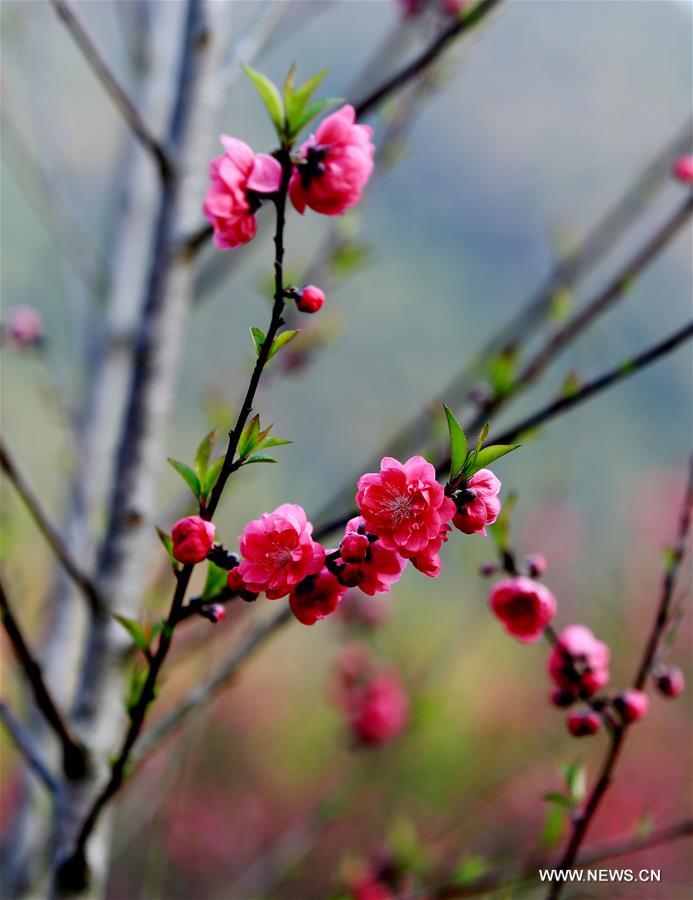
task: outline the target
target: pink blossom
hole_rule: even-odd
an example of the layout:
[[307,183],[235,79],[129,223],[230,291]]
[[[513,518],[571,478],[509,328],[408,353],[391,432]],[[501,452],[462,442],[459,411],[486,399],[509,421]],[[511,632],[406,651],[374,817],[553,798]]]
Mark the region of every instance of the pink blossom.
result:
[[269,599],[278,599],[287,595],[307,576],[316,574],[321,570],[325,556],[323,547],[312,539],[313,525],[307,521],[305,512],[300,506],[287,503],[281,505],[271,513],[265,513],[259,518],[248,523],[240,537],[240,548],[243,559],[238,569],[248,590],[258,593],[264,591]]
[[667,667],[656,673],[655,684],[657,689],[664,697],[671,698],[676,698],[682,693],[685,687],[685,680],[683,672],[677,667]]
[[220,140],[225,149],[225,153],[213,159],[210,164],[210,176],[211,182],[206,195],[203,212],[214,228],[214,243],[220,250],[236,248],[250,241],[256,235],[256,222],[255,215],[263,197],[274,193],[280,189],[283,169],[277,160],[265,154],[254,154],[251,148],[242,141],[222,134]]
[[349,887],[350,895],[353,900],[396,900],[396,896],[385,883],[379,880],[376,874],[366,873],[353,879]]
[[399,6],[401,10],[402,14],[405,18],[410,18],[418,16],[423,10],[425,8],[427,0],[397,0]]
[[613,702],[614,707],[620,716],[624,723],[629,724],[640,720],[645,717],[649,709],[649,699],[643,691],[635,689],[629,689],[620,694]]
[[676,162],[673,168],[673,175],[682,182],[688,184],[693,183],[693,155],[687,155],[679,158]]
[[392,608],[388,601],[374,596],[367,596],[359,590],[354,590],[347,593],[340,605],[339,614],[342,621],[349,625],[355,625],[367,628],[375,628],[385,623],[391,616]]
[[501,503],[497,495],[501,487],[501,483],[494,473],[487,469],[481,469],[472,476],[467,485],[467,489],[475,494],[474,499],[462,507],[454,516],[453,523],[459,530],[467,534],[480,534],[485,536],[487,532],[485,526],[495,522],[501,509]]
[[197,516],[190,516],[175,523],[171,533],[171,537],[173,546],[172,550],[174,558],[184,564],[195,564],[204,560],[214,543],[215,531],[214,524]]
[[[339,575],[340,581],[349,587],[357,587],[364,593],[371,596],[377,593],[385,593],[390,591],[392,584],[398,581],[407,563],[396,551],[385,546],[381,539],[369,542],[366,554],[360,562],[347,562]],[[346,524],[345,539],[349,548],[355,542],[355,538],[361,537],[358,531],[365,532],[365,524],[363,518],[355,517]]]
[[386,743],[399,735],[406,725],[409,715],[409,700],[398,677],[393,673],[383,673],[375,677],[361,689],[353,693],[351,698],[349,718],[352,731],[358,742],[367,745],[376,745]]
[[358,203],[363,189],[372,173],[375,147],[371,140],[372,130],[369,126],[355,124],[355,111],[352,105],[346,105],[324,119],[300,149],[300,160],[292,175],[289,187],[291,201],[299,213],[303,214],[306,206],[319,213],[330,215],[341,215],[350,207]]
[[309,577],[299,584],[290,596],[290,607],[296,619],[304,625],[313,625],[318,621],[328,616],[334,612],[347,589],[337,579],[328,569],[324,568],[318,575]]
[[426,548],[415,555],[412,559],[413,566],[424,574],[430,577],[438,577],[442,567],[442,563],[439,553],[443,543],[447,542],[448,539],[447,534],[453,529],[446,523],[441,526],[438,537],[429,543]]
[[3,326],[3,333],[10,345],[18,349],[22,349],[40,343],[44,334],[43,320],[39,311],[33,307],[25,305],[11,307],[7,309]]
[[367,531],[378,535],[384,547],[398,552],[406,558],[411,558],[427,548],[430,543],[439,541],[442,525],[451,519],[455,512],[454,502],[446,497],[442,486],[435,480],[435,468],[421,456],[414,456],[403,464],[390,457],[383,457],[379,473],[367,473],[359,479],[356,501],[364,521]]
[[609,669],[610,651],[606,644],[598,640],[588,628],[582,625],[572,625],[567,627],[559,634],[558,639],[550,654],[548,666],[551,679],[559,688],[577,695],[591,696],[605,686],[609,680]]
[[595,735],[600,729],[602,724],[601,716],[593,711],[588,709],[573,712],[569,714],[566,720],[566,724],[569,732],[574,736],[578,737]]
[[296,304],[298,310],[302,312],[311,314],[320,310],[324,304],[325,296],[323,291],[319,288],[313,285],[306,285],[300,292]]
[[522,642],[529,643],[538,641],[555,614],[557,606],[556,599],[546,586],[524,576],[516,576],[497,583],[491,590],[489,601],[492,611],[503,624],[507,632]]

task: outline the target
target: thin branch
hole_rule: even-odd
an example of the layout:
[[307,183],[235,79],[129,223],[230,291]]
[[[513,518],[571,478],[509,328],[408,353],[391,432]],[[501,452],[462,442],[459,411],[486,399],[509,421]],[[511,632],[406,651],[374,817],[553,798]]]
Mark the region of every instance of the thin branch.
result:
[[57,790],[57,783],[55,778],[39,755],[33,741],[32,737],[22,724],[14,715],[4,701],[0,701],[0,718],[17,748],[23,756],[30,768],[38,777],[51,794],[55,794]]
[[63,539],[59,530],[44,509],[38,496],[19,469],[5,441],[0,436],[0,466],[14,486],[38,528],[43,535],[59,562],[89,603],[90,608],[94,614],[103,614],[105,605],[101,596],[90,577],[75,560]]
[[[157,722],[146,732],[138,746],[137,760],[140,761],[168,737],[199,704],[207,702],[233,679],[242,665],[273,635],[293,619],[288,606],[254,628],[242,644],[233,650],[207,682],[196,687],[185,696],[178,706]],[[494,443],[511,443],[523,433],[549,421],[620,381],[629,377],[669,353],[693,337],[693,321],[661,342],[594,379],[572,395],[560,398],[499,435],[494,435]],[[320,542],[345,525],[358,511],[351,511],[318,525],[313,536]],[[436,467],[439,474],[449,466],[449,460],[445,459]]]
[[[555,869],[557,865],[556,860],[550,857],[541,857],[530,860],[520,869],[494,870],[467,885],[444,885],[430,895],[437,900],[447,900],[481,895],[518,883],[537,881],[539,869]],[[693,835],[693,819],[687,819],[672,825],[663,827],[644,837],[617,840],[598,845],[575,860],[574,867],[589,867],[601,862],[660,846]]]
[[[683,558],[690,529],[693,504],[693,460],[691,460],[688,482],[681,509],[676,545],[673,557],[666,563],[657,615],[643,653],[642,660],[633,681],[633,688],[642,689],[668,624],[671,601]],[[618,724],[611,733],[609,747],[601,767],[599,775],[584,807],[573,821],[571,835],[557,868],[562,870],[570,869],[574,864],[585,836],[604,797],[613,780],[615,769],[620,757],[629,729],[626,724]],[[547,892],[547,900],[558,900],[565,885],[563,881],[555,881]]]
[[58,709],[43,679],[41,668],[34,658],[24,638],[20,627],[13,613],[3,579],[0,575],[0,618],[33,694],[36,703],[61,743],[63,758],[63,767],[66,777],[73,779],[81,777],[86,770],[87,762],[87,754],[85,748],[73,733],[65,719]]
[[84,27],[70,7],[67,0],[50,0],[58,16],[63,22],[83,54],[86,60],[133,132],[143,146],[155,159],[161,179],[165,182],[170,180],[174,171],[173,163],[164,147],[152,132],[107,64],[101,53]]

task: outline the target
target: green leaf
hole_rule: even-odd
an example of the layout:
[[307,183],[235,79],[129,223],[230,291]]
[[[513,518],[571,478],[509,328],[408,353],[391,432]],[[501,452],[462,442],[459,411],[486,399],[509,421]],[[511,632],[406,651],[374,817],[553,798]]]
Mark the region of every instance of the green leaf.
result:
[[137,705],[148,676],[148,669],[140,666],[136,666],[130,669],[124,701],[127,710],[130,711]]
[[268,361],[273,358],[273,356],[300,333],[300,329],[294,329],[292,330],[288,330],[283,332],[276,337],[272,343],[268,356]]
[[194,471],[198,476],[200,484],[204,484],[205,477],[213,449],[216,443],[218,431],[217,426],[204,437],[197,449],[194,462]]
[[461,471],[465,464],[467,457],[467,440],[464,432],[451,410],[444,403],[444,409],[447,420],[450,440],[451,468],[451,478],[453,478]]
[[452,877],[453,884],[460,886],[471,884],[479,879],[488,871],[488,863],[483,857],[477,856],[469,856],[462,861],[456,868]]
[[546,801],[562,807],[571,808],[574,806],[574,802],[570,797],[555,791],[544,794],[543,799]]
[[280,137],[283,136],[285,128],[285,121],[283,103],[279,92],[277,88],[271,80],[261,73],[249,66],[244,64],[242,68],[253,84],[262,100],[273,123]]
[[244,427],[239,440],[237,450],[239,457],[243,458],[249,454],[256,446],[260,429],[260,422],[259,415],[256,414]]
[[216,564],[210,561],[208,564],[205,583],[202,594],[202,600],[208,600],[217,595],[226,587],[227,581],[227,572]]
[[256,327],[251,327],[250,330],[257,358],[259,357],[266,337],[264,332],[260,329]]
[[214,488],[221,472],[224,462],[224,457],[219,457],[210,464],[206,472],[202,488],[202,495],[207,499]]
[[540,843],[543,848],[547,850],[557,845],[563,834],[566,823],[566,815],[562,808],[556,805],[551,805],[548,809],[546,817],[540,838]]
[[520,443],[511,445],[492,445],[481,449],[475,452],[474,458],[470,465],[465,467],[465,475],[469,477],[481,469],[486,467],[498,459],[507,454],[520,447]]
[[294,130],[294,122],[300,115],[317,87],[328,73],[327,69],[322,70],[298,87],[294,89],[294,81],[296,70],[295,64],[290,70],[285,83],[284,96],[285,96],[286,116],[290,130]]
[[560,769],[570,797],[575,804],[580,803],[584,798],[586,794],[586,775],[585,768],[578,759],[572,763],[561,766]]
[[325,98],[309,104],[295,119],[291,124],[291,129],[292,135],[296,135],[314,119],[319,116],[328,109],[336,106],[344,102],[342,98]]
[[504,349],[492,358],[489,364],[488,375],[490,385],[496,397],[505,397],[511,392],[514,386],[518,357],[518,353],[516,348],[512,346]]
[[172,563],[175,568],[178,568],[178,563],[173,554],[173,545],[171,536],[156,526],[156,532]]
[[137,647],[144,652],[148,653],[149,643],[142,627],[138,622],[116,613],[112,613],[112,617],[125,629],[130,636]]
[[287,445],[292,443],[292,441],[283,439],[276,437],[270,436],[260,441],[256,446],[256,450],[265,449],[273,447]]
[[201,491],[199,478],[195,471],[185,464],[172,458],[167,458],[169,463],[179,474],[190,488],[197,499],[199,500]]
[[256,463],[276,463],[276,460],[268,456],[260,454],[253,454],[243,463],[246,465]]

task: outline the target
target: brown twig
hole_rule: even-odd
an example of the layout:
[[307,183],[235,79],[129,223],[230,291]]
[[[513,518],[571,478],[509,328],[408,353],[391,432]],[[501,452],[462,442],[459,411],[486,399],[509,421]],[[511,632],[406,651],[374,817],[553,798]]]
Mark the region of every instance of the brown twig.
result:
[[79,47],[88,63],[139,141],[155,159],[162,182],[170,180],[174,171],[173,163],[161,142],[154,136],[123,88],[118,81],[90,36],[65,0],[51,0],[53,7]]
[[32,737],[23,725],[15,716],[4,701],[0,701],[0,718],[17,748],[22,754],[31,769],[52,795],[56,793],[57,783],[55,778],[39,755]]
[[67,722],[58,709],[43,679],[41,668],[34,658],[24,638],[20,627],[13,613],[3,578],[0,574],[0,618],[33,694],[36,703],[61,743],[63,767],[66,777],[73,779],[81,777],[86,770],[88,759],[85,748],[72,732]]
[[[693,460],[691,460],[688,483],[681,510],[678,532],[674,554],[666,565],[657,615],[633,683],[635,689],[642,689],[668,624],[671,602],[677,578],[684,555],[691,523],[693,504]],[[602,764],[599,775],[583,809],[573,821],[571,836],[558,865],[559,870],[569,870],[575,863],[581,845],[605,794],[613,780],[613,775],[629,730],[627,725],[619,724],[611,731],[609,748]],[[547,894],[547,900],[558,900],[566,882],[554,881]]]
[[102,597],[90,577],[75,560],[63,539],[59,530],[44,509],[38,496],[21,472],[8,447],[0,436],[0,465],[21,498],[35,523],[64,569],[85,597],[93,613],[102,613],[105,607]]

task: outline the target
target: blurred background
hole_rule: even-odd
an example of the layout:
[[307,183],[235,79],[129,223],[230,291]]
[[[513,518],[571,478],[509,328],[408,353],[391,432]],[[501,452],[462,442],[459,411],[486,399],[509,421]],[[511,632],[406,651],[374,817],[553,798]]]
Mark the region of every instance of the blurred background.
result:
[[[252,466],[235,479],[217,518],[220,538],[232,548],[245,522],[285,501],[302,504],[311,516],[364,471],[387,439],[429,402],[519,309],[556,264],[687,124],[691,102],[691,7],[675,2],[518,2],[514,0],[448,53],[420,94],[385,107],[374,123],[377,142],[406,115],[359,210],[336,225],[342,246],[323,271],[328,300],[293,368],[272,370],[256,406],[277,434],[294,442],[277,450],[279,466]],[[603,738],[577,742],[566,734],[562,715],[547,702],[546,646],[522,646],[505,635],[486,607],[488,587],[477,566],[494,555],[490,539],[459,536],[444,547],[441,579],[430,581],[410,568],[387,600],[389,618],[379,627],[354,627],[335,616],[311,629],[292,623],[247,664],[237,681],[153,756],[120,800],[108,894],[113,898],[324,897],[345,890],[360,866],[388,847],[418,870],[458,872],[460,879],[561,846],[566,823],[541,797],[562,787],[558,766],[579,760],[593,773],[605,746]],[[98,274],[108,265],[124,125],[47,2],[2,2],[2,303],[35,306],[46,323],[42,350],[2,354],[2,431],[56,519],[64,514],[76,456],[68,419],[83,401],[92,326],[103,308],[106,286]],[[658,596],[664,546],[673,539],[691,438],[690,347],[686,347],[534,434],[532,441],[495,467],[505,489],[518,491],[512,539],[519,552],[542,552],[548,559],[546,581],[559,600],[558,626],[583,622],[613,648],[612,685],[631,679]],[[231,421],[253,359],[247,328],[266,322],[271,257],[270,234],[263,227],[257,241],[235,253],[204,252],[181,356],[174,409],[163,455],[190,461],[202,433]],[[279,83],[295,59],[303,77],[328,66],[324,96],[359,97],[428,41],[441,23],[437,13],[406,16],[394,0],[275,3],[278,20],[253,64]],[[688,224],[635,282],[625,298],[562,355],[541,380],[494,421],[491,435],[557,396],[569,375],[586,380],[663,337],[691,316],[691,230]],[[656,702],[625,751],[616,781],[589,839],[636,835],[691,814],[690,700]],[[411,721],[400,738],[376,750],[355,750],[328,689],[342,646],[356,637],[399,672],[412,701]],[[17,498],[5,483],[2,500],[2,558],[33,642],[41,644],[54,562]],[[223,625],[192,624],[170,664],[153,719],[192,684],[205,678],[249,624],[276,608],[264,600],[257,610],[233,605]],[[682,185],[665,177],[622,239],[572,292],[563,292],[529,347],[599,289],[684,197]],[[132,51],[134,3],[123,1],[72,4],[126,86],[135,84],[138,62]],[[687,898],[693,873],[690,844],[686,841],[627,857],[618,865],[662,868],[664,885],[594,886],[576,896]],[[233,74],[217,127],[264,152],[272,148],[272,129],[249,83]],[[287,259],[296,280],[313,264],[333,223],[310,213],[288,219]],[[2,734],[2,823],[11,830],[21,763]],[[171,527],[180,482],[163,464],[157,487],[158,525]],[[232,40],[248,31],[265,3],[227,2]],[[171,582],[153,543],[149,609],[163,609]],[[10,652],[2,648],[2,695],[24,704]],[[690,675],[690,623],[687,619],[670,658]],[[436,406],[424,451],[433,447],[443,422]],[[679,590],[690,590],[691,570],[686,565]],[[542,896],[533,886],[516,894]]]

